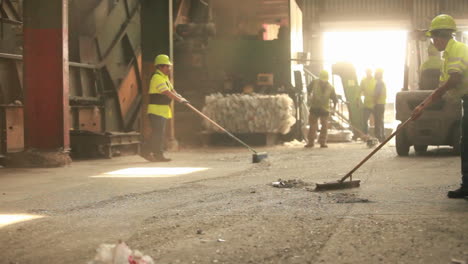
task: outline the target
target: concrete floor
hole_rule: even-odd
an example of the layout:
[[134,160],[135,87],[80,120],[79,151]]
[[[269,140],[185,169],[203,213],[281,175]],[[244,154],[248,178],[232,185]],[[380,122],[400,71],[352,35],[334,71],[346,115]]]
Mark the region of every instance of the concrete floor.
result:
[[[262,149],[269,152],[269,160],[260,164],[250,164],[251,155],[243,149],[195,149],[168,154],[176,161],[165,164],[151,164],[138,157],[123,157],[114,159],[74,162],[71,167],[52,169],[0,169],[0,263],[85,263],[93,258],[97,246],[102,243],[114,243],[119,239],[153,257],[157,263],[450,263],[453,259],[468,261],[468,201],[463,199],[451,200],[446,198],[446,191],[457,187],[459,183],[459,158],[447,154],[448,149],[431,149],[428,155],[398,158],[393,147],[385,147],[354,175],[362,180],[362,186],[356,189],[318,193],[302,188],[281,189],[270,187],[270,183],[279,179],[299,179],[310,183],[338,178],[348,171],[370,151],[363,143],[344,144],[330,144],[330,149],[304,149],[300,146],[280,146]],[[29,214],[43,217],[13,224],[4,222],[5,215]],[[218,237],[226,241],[218,243]]]

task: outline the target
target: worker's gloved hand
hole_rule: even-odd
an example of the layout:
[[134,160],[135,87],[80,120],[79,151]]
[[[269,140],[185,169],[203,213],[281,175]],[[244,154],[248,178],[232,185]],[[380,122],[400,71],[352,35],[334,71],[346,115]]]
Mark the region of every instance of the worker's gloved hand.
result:
[[413,111],[412,113],[411,120],[416,120],[422,115],[424,107],[422,105],[418,105]]
[[184,98],[183,97],[180,101],[180,103],[185,104],[189,104],[189,101]]

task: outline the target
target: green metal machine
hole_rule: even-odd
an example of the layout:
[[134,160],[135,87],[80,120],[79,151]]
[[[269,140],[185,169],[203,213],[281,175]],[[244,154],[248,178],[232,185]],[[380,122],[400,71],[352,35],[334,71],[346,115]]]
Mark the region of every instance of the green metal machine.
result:
[[340,76],[341,80],[349,113],[349,119],[353,127],[362,131],[364,130],[363,109],[363,104],[361,98],[361,93],[360,89],[359,84],[354,66],[350,63],[344,62],[333,64],[332,69],[332,74]]

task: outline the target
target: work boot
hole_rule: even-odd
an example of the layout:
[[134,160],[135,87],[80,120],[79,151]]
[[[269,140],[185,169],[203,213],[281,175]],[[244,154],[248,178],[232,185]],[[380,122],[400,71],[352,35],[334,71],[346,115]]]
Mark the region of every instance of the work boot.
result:
[[154,162],[155,160],[154,155],[153,157],[152,153],[144,153],[146,154],[142,154],[141,157],[142,157],[146,160],[150,162]]
[[448,194],[448,198],[463,198],[468,197],[468,188],[466,187],[461,187],[458,189],[453,191],[449,191]]
[[166,158],[163,154],[159,154],[159,155],[154,156],[154,162],[168,162],[172,160],[170,158]]
[[314,147],[314,143],[309,143],[304,146],[306,148],[313,148]]
[[320,148],[328,148],[328,145],[325,143],[321,143],[320,146]]

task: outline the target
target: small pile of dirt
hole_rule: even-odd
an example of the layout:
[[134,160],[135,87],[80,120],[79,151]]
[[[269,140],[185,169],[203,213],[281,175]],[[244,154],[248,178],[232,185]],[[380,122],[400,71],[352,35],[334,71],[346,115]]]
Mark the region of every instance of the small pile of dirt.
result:
[[328,195],[327,193],[327,198],[331,199],[334,203],[367,203],[371,201],[368,199],[358,197],[356,194],[352,193],[329,193]]
[[300,180],[294,179],[290,180],[286,180],[278,179],[278,181],[274,182],[272,182],[272,186],[278,188],[301,188],[312,185],[309,183],[307,183],[299,179]]

